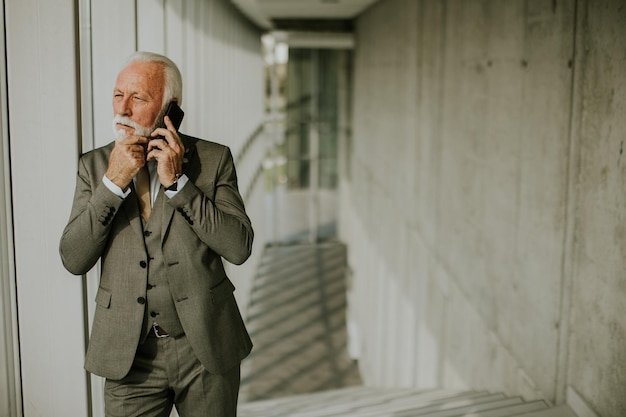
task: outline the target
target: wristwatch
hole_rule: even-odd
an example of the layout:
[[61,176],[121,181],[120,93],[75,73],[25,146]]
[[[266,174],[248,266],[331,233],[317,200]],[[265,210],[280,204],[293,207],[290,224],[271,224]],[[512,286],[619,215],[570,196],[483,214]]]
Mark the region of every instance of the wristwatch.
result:
[[169,186],[165,188],[165,191],[177,191],[178,187],[178,181],[183,174],[181,173],[176,173],[175,176],[175,181]]

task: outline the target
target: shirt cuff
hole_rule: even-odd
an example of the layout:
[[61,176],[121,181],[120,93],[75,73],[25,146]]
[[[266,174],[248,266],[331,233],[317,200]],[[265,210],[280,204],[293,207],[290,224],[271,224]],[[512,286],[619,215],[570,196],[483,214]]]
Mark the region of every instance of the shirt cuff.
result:
[[130,186],[129,188],[128,186],[126,191],[123,190],[104,175],[102,180],[105,186],[112,192],[118,196],[124,199],[125,198],[129,195],[131,191]]
[[188,181],[188,177],[184,174],[178,178],[177,185],[177,189],[175,190],[165,190],[165,195],[169,198],[173,198],[178,192],[182,190],[182,189]]

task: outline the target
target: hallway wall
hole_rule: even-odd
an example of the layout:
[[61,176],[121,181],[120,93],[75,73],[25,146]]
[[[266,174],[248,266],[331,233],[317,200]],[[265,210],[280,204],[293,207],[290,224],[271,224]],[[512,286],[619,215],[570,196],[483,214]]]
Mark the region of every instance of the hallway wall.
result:
[[357,19],[354,67],[352,136],[344,143],[340,187],[340,235],[348,245],[352,278],[349,293],[349,321],[352,353],[359,358],[365,382],[374,385],[437,386],[500,390],[561,403],[584,400],[602,417],[623,415],[626,409],[626,323],[626,289],[624,277],[626,238],[623,224],[626,172],[622,162],[626,81],[623,47],[626,36],[626,8],[617,0],[592,1],[382,0]]
[[[256,232],[254,256],[260,256],[263,243],[263,184],[253,181],[263,155],[263,140],[251,143],[249,139],[259,130],[264,118],[264,86],[260,31],[241,15],[228,0],[128,0],[94,1],[5,0],[4,5],[8,99],[1,104],[9,122],[3,145],[10,146],[10,162],[3,163],[4,181],[11,181],[12,191],[6,223],[13,225],[13,234],[3,229],[15,252],[14,263],[6,266],[15,269],[19,333],[19,366],[21,380],[2,379],[0,390],[11,394],[13,384],[21,391],[24,416],[102,416],[102,379],[88,376],[82,366],[98,280],[97,266],[84,280],[70,275],[62,266],[58,251],[59,240],[70,213],[79,153],[107,143],[111,140],[111,95],[117,73],[125,57],[137,48],[167,54],[180,66],[184,80],[183,108],[186,114],[181,131],[230,146],[238,162],[239,184]],[[231,273],[240,303],[246,305],[249,284],[245,280],[254,273],[253,258],[245,266],[234,268]],[[2,398],[0,415],[23,415],[13,405],[11,410]],[[12,276],[0,276],[3,288],[7,288]],[[2,332],[9,335],[8,317]]]

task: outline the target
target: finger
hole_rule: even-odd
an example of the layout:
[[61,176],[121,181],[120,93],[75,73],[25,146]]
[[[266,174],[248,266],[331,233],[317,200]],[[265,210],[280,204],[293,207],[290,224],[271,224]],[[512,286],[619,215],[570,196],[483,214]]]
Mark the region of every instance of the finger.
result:
[[126,147],[124,153],[126,153],[133,159],[144,159],[144,156],[146,152],[146,146],[144,145],[131,145]]
[[148,151],[146,155],[146,161],[155,160],[160,161],[158,160],[164,161],[167,157],[167,153],[160,149],[156,147],[152,148],[154,149]]
[[[165,151],[172,151],[176,154],[182,154],[183,150],[182,143],[175,135],[174,137],[175,139],[170,139],[169,142],[167,137],[161,138],[156,138],[150,141],[148,145],[147,152],[151,151],[153,149],[159,149]],[[178,139],[178,141],[174,140]]]
[[115,148],[110,157],[118,161],[130,161],[134,166],[137,162],[135,161],[143,161],[145,153],[143,147],[138,145],[133,145],[129,146],[124,146],[116,149]]
[[171,139],[168,134],[162,133],[160,134],[165,137],[167,139],[168,143],[180,143],[180,139],[178,135],[178,133],[170,118],[166,115],[165,117],[164,115],[164,122],[166,127],[166,131],[171,133]]
[[146,161],[150,161],[157,158],[155,154],[155,152],[159,152],[155,150],[151,150],[153,151],[149,151],[146,155]]
[[176,131],[176,129],[171,121],[170,117],[166,115],[164,117],[164,121],[165,125],[169,131]]
[[148,143],[147,148],[148,153],[154,149],[158,149],[162,150],[168,148],[169,146],[168,142],[166,140],[159,138],[155,138],[157,139],[153,139]]
[[172,137],[174,136],[171,131],[168,130],[164,128],[156,128],[151,134],[151,141],[156,139],[160,139],[165,141],[167,144],[171,143],[175,143],[175,141]]
[[143,136],[132,135],[119,142],[120,144],[127,145],[144,145],[148,143],[149,139]]
[[148,145],[148,142],[144,142],[146,143],[135,143],[127,145],[126,144],[127,149],[131,150],[132,151],[145,151]]
[[169,117],[170,116],[165,116],[164,120],[168,129],[172,134],[172,137],[177,144],[182,144],[182,142],[180,138],[177,130]]

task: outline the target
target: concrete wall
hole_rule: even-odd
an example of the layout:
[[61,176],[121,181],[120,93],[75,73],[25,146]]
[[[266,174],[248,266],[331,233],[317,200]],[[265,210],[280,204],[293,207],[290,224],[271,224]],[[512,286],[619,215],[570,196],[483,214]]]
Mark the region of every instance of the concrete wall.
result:
[[464,0],[382,0],[357,19],[354,65],[352,136],[343,146],[340,194],[340,235],[348,244],[352,275],[349,301],[350,351],[358,357],[367,384],[459,387],[496,390],[562,403],[571,398],[585,400],[598,414],[607,417],[626,413],[626,289],[624,277],[626,239],[622,214],[626,209],[622,155],[624,135],[626,8],[621,1]]
[[575,248],[571,259],[572,267],[571,329],[567,383],[584,396],[603,417],[626,415],[626,241],[624,217],[626,210],[626,163],[623,159],[624,143],[626,135],[626,55],[623,48],[626,43],[626,6],[625,2],[605,0],[589,2],[580,6],[578,27],[579,37],[578,47],[580,70],[576,79],[577,101],[572,135],[576,138],[579,149],[578,158],[572,162],[576,177],[577,195],[575,201]]
[[[263,122],[263,66],[259,31],[240,15],[228,0],[135,0],[92,1],[88,0],[8,0],[4,2],[6,44],[6,78],[8,97],[2,88],[2,150],[10,149],[10,159],[3,154],[2,183],[12,190],[2,225],[12,225],[13,229],[0,226],[2,257],[15,274],[0,275],[2,290],[11,289],[12,279],[17,283],[17,314],[3,319],[1,353],[18,341],[12,325],[19,314],[19,371],[14,382],[3,367],[0,390],[14,397],[0,400],[0,415],[49,416],[103,416],[101,379],[88,377],[83,368],[83,360],[94,296],[98,283],[97,267],[84,280],[70,275],[62,267],[58,253],[59,238],[70,212],[79,153],[111,141],[111,92],[123,59],[136,48],[168,54],[181,68],[185,82],[183,106],[187,115],[180,131],[229,145],[240,164],[240,186],[247,196],[248,209],[257,233],[255,256],[260,256],[263,242],[263,186],[253,181],[264,152],[258,148],[263,141],[251,143],[249,139]],[[230,271],[245,305],[248,282],[255,268],[246,265]],[[10,300],[10,295],[2,293],[2,302]],[[11,312],[11,306],[3,306],[4,313]]]

